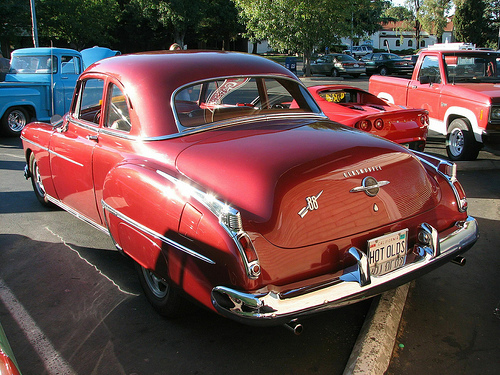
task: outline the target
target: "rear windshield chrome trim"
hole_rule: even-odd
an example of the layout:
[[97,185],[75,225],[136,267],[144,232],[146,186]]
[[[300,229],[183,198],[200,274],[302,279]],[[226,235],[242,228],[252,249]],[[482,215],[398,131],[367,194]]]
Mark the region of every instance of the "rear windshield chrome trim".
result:
[[142,141],[159,141],[182,137],[207,131],[216,130],[237,125],[241,125],[257,121],[268,121],[284,119],[308,119],[312,121],[323,120],[329,120],[323,113],[288,114],[282,113],[281,114],[271,115],[263,115],[245,118],[246,119],[234,119],[230,121],[222,121],[206,127],[197,127],[191,129],[187,128],[183,132],[161,136],[138,138]]

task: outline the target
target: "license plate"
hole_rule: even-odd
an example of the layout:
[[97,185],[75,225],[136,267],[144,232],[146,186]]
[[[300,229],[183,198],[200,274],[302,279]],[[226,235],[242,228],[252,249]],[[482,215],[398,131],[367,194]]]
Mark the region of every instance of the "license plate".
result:
[[408,246],[408,229],[404,229],[399,231],[381,236],[368,241],[368,258],[371,275],[378,276],[388,273],[404,265],[405,263]]
[[354,66],[355,67],[357,68],[358,66],[359,68],[359,64],[355,63]]

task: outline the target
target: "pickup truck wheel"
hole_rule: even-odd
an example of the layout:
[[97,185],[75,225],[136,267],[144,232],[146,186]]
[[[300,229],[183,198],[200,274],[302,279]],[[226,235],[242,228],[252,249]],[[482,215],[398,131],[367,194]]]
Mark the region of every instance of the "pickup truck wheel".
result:
[[14,107],[7,110],[2,118],[2,129],[4,134],[8,136],[19,136],[22,130],[28,122],[28,112],[24,108],[20,107]]
[[476,141],[470,126],[466,120],[460,118],[452,121],[448,129],[446,141],[446,148],[449,159],[453,161],[475,160],[476,159],[481,148],[481,144]]
[[48,200],[42,181],[37,162],[35,157],[33,153],[31,153],[29,161],[29,169],[31,176],[31,181],[34,192],[36,197],[41,204],[47,207],[54,207],[54,205]]
[[340,75],[338,70],[334,68],[333,68],[331,72],[331,76],[334,77],[339,77]]
[[379,74],[383,76],[387,76],[388,74],[389,73],[387,68],[385,67],[381,67],[379,70]]
[[171,286],[167,281],[159,277],[149,270],[136,263],[136,268],[139,278],[140,283],[148,300],[155,310],[161,315],[165,317],[172,318],[179,317],[185,309],[186,302]]

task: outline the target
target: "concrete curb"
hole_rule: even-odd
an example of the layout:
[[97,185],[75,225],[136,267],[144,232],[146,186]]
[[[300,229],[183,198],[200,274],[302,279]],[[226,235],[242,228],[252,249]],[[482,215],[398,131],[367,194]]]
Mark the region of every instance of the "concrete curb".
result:
[[356,342],[344,371],[343,375],[362,374],[370,374],[375,375],[384,374],[389,365],[399,326],[409,289],[410,283],[386,292],[380,296],[374,299]]

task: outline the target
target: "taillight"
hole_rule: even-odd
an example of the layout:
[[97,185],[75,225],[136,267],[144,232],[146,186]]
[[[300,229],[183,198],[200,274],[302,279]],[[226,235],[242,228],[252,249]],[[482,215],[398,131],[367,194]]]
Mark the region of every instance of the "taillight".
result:
[[377,130],[382,130],[384,126],[384,123],[382,119],[380,118],[376,120],[375,119],[374,126]]
[[421,125],[428,125],[429,123],[429,118],[428,114],[424,114],[420,115],[420,121]]
[[261,272],[259,260],[255,249],[249,236],[246,233],[242,232],[238,236],[237,240],[240,246],[240,252],[242,249],[242,255],[244,256],[245,266],[247,273],[250,278],[255,279],[259,277]]
[[367,132],[371,130],[371,124],[369,120],[362,120],[358,122],[357,122],[355,126],[357,128],[364,131],[368,131]]

